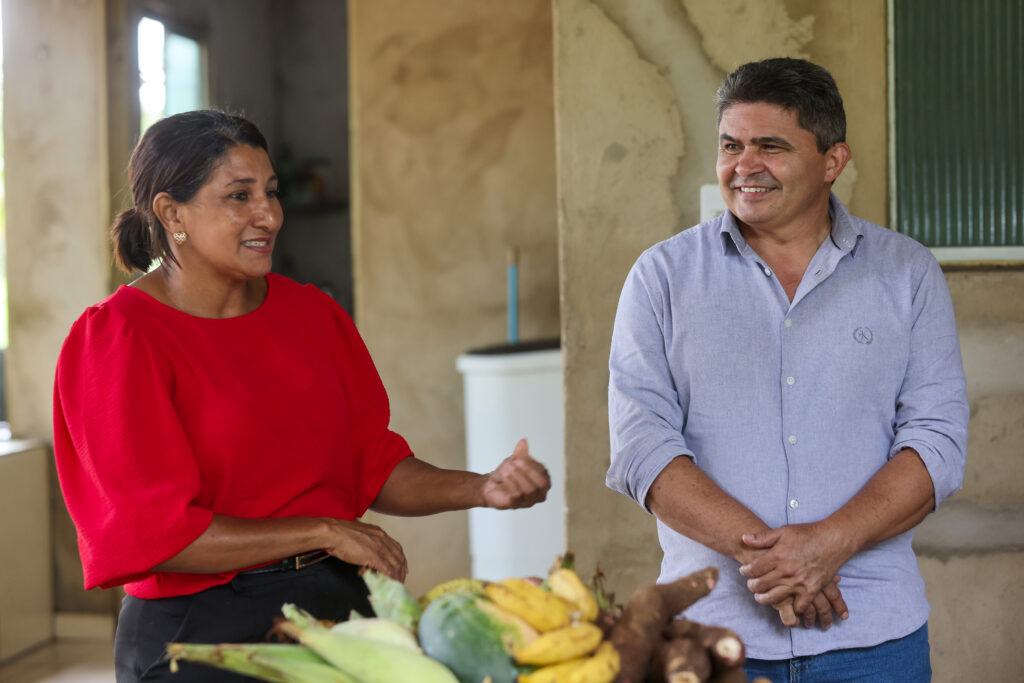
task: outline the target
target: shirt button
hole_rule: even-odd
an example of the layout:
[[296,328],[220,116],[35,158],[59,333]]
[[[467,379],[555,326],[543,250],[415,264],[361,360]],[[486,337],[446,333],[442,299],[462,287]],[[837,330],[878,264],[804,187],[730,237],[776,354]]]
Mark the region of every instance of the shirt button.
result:
[[790,435],[788,438],[788,442],[794,446],[797,442],[797,437],[794,435]]
[[790,376],[786,378],[786,384],[792,386],[795,382],[795,378],[791,376]]
[[792,498],[789,502],[789,506],[793,509],[794,509],[798,508],[799,504],[797,500]]
[[788,318],[784,320],[784,324],[786,328],[792,327],[793,323],[793,321],[792,320]]
[[772,275],[772,271],[769,267],[765,267],[764,270],[765,275],[769,277]]

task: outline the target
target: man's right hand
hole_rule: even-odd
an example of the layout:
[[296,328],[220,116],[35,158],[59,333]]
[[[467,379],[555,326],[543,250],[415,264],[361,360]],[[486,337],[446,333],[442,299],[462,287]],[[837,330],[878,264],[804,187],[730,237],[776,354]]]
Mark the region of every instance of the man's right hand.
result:
[[841,619],[847,619],[849,615],[848,609],[837,585],[841,578],[838,576],[813,598],[808,608],[798,616],[795,611],[792,598],[788,597],[778,604],[774,605],[783,624],[789,627],[795,627],[802,624],[805,628],[812,628],[817,621],[823,631],[827,631],[833,624],[837,615]]

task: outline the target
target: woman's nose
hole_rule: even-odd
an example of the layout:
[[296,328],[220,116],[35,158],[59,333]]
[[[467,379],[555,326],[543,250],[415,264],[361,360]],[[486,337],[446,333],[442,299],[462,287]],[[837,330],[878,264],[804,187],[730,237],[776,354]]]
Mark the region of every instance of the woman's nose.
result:
[[276,230],[280,228],[283,222],[283,212],[281,206],[276,200],[269,198],[265,198],[255,208],[253,218],[253,224],[269,230]]

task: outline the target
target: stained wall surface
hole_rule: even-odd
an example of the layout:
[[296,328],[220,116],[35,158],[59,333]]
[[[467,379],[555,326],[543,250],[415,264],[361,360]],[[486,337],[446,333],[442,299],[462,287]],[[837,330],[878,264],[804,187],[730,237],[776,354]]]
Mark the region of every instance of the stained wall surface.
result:
[[[632,502],[604,488],[603,479],[609,460],[607,417],[608,346],[619,291],[630,266],[643,249],[699,222],[698,186],[715,182],[716,131],[713,93],[727,72],[743,62],[774,56],[805,57],[831,70],[844,96],[853,159],[834,188],[854,214],[884,225],[888,222],[887,153],[886,2],[843,3],[774,0],[755,3],[738,0],[554,0],[555,58],[563,344],[565,361],[568,542],[584,568],[600,565],[618,596],[628,596],[636,585],[656,579],[661,559],[653,519]],[[1024,271],[976,270],[946,271],[958,316],[972,415],[966,487],[921,526],[915,544],[933,608],[931,623],[935,680],[1005,680],[1024,663],[1022,654],[995,634],[1014,632],[1014,606],[1024,597],[1024,553],[1021,470],[1024,465],[1024,311],[1020,303]]]
[[[455,367],[456,357],[467,350],[506,340],[505,253],[510,246],[519,250],[521,340],[556,337],[559,330],[550,4],[547,0],[409,3],[398,0],[355,0],[349,4],[353,186],[353,246],[356,321],[391,397],[392,427],[404,435],[417,455],[439,466],[465,468],[462,380]],[[467,513],[446,513],[422,519],[368,517],[390,531],[403,545],[410,563],[409,586],[416,589],[469,572]],[[506,453],[494,453],[495,465],[514,448],[511,442]]]
[[[107,164],[106,40],[103,1],[91,0],[75,3],[37,3],[24,0],[6,0],[3,4],[4,36],[4,159],[6,171],[6,239],[10,345],[6,357],[7,404],[13,435],[52,441],[52,387],[57,355],[72,322],[86,307],[106,296],[111,259],[105,232],[110,219]],[[74,532],[53,482],[52,493],[54,528],[62,540],[40,539],[53,549],[57,559],[56,584],[65,576],[78,608],[110,609],[107,597],[83,594]]]

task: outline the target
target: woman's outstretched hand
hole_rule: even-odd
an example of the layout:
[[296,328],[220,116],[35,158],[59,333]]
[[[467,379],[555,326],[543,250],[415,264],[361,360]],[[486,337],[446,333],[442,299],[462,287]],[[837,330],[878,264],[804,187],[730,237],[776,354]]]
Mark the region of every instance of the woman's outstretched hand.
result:
[[372,569],[400,582],[404,582],[408,569],[405,555],[401,545],[378,526],[357,521],[329,519],[330,537],[335,543],[324,547],[325,551],[331,555],[351,564]]
[[511,456],[502,461],[496,469],[485,477],[483,487],[483,497],[487,507],[498,509],[511,509],[529,507],[544,500],[551,485],[550,477],[545,466],[530,456],[526,439],[521,439],[517,444]]

